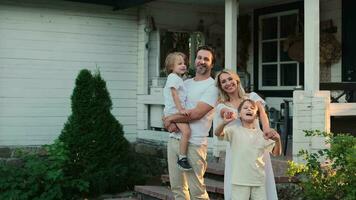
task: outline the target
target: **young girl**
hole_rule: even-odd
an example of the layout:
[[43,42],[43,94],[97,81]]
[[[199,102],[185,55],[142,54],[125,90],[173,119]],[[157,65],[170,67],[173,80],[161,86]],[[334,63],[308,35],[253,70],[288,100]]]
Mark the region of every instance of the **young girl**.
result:
[[[166,116],[178,113],[188,115],[188,111],[185,109],[186,97],[186,90],[183,84],[182,76],[186,73],[187,69],[185,62],[186,57],[183,53],[179,52],[173,52],[166,57],[165,64],[166,71],[168,75],[166,84],[163,91],[164,97],[165,108],[164,109],[164,115]],[[191,135],[191,131],[188,123],[177,123],[177,126],[182,134],[180,141],[180,154],[177,163],[179,168],[186,171],[192,169],[188,162],[187,155],[188,142]]]
[[258,115],[258,107],[254,101],[249,99],[247,99],[242,101],[238,108],[239,117],[241,121],[241,125],[235,122],[236,116],[231,113],[225,113],[223,118],[225,124],[232,122],[231,126],[225,128],[223,132],[216,132],[215,134],[221,139],[229,141],[233,155],[231,165],[232,163],[232,172],[231,177],[232,191],[231,200],[266,200],[267,198],[266,194],[265,175],[265,164],[263,160],[265,150],[275,155],[280,155],[281,151],[281,144],[279,134],[274,131],[266,140],[264,133],[256,127],[255,121]]

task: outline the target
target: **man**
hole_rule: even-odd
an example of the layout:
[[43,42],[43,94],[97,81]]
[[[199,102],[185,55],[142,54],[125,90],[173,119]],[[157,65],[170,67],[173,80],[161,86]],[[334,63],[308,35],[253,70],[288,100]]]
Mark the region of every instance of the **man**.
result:
[[[217,101],[218,91],[215,86],[215,82],[211,77],[211,71],[215,61],[214,50],[208,46],[202,46],[198,48],[195,61],[196,72],[195,77],[184,82],[187,92],[187,109],[189,109],[189,116],[177,114],[166,117],[164,120],[165,127],[171,132],[167,147],[168,164],[171,189],[174,194],[175,199],[189,200],[190,198],[195,199],[209,199],[204,182],[204,178],[203,177],[207,167],[206,156],[207,158],[207,137],[212,124],[213,114],[213,109]],[[187,154],[188,160],[192,167],[192,171],[181,171],[177,165],[177,160],[179,153],[179,145],[180,133],[171,133],[177,130],[177,127],[173,124],[177,122],[189,122],[191,130],[191,137],[189,141],[188,152]]]

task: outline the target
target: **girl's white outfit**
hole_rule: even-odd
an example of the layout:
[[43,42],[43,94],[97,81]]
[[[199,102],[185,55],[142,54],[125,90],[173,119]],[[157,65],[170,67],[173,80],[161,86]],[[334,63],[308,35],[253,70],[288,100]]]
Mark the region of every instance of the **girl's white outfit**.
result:
[[187,93],[186,88],[185,88],[183,79],[176,74],[174,73],[170,73],[167,78],[167,80],[165,86],[163,90],[164,100],[165,107],[164,108],[164,115],[166,116],[178,113],[179,112],[174,102],[172,95],[171,88],[175,88],[177,91],[182,107],[186,108]]
[[[266,184],[265,184],[267,200],[278,200],[274,176],[269,152],[265,152],[264,157],[265,166]],[[224,179],[224,200],[231,200],[231,193],[232,189],[231,176],[232,172],[231,165],[232,167],[231,158],[231,150],[230,143],[227,143],[226,148],[225,166]],[[214,119],[214,124],[217,125],[223,122],[223,120],[220,115],[221,109],[225,108],[229,109],[237,114],[237,109],[226,105],[221,103],[216,106],[216,111]],[[265,105],[265,101],[259,96],[255,92],[250,93],[248,98],[255,101],[258,101]],[[241,120],[236,120],[230,123],[233,124],[239,123],[241,125]],[[260,128],[257,118],[255,122],[257,128]]]

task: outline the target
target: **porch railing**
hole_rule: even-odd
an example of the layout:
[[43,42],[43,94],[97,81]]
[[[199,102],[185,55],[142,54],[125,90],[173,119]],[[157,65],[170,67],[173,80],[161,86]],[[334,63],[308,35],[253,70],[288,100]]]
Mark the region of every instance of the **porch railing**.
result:
[[345,96],[345,101],[350,103],[352,102],[356,102],[356,82],[326,82],[324,83],[320,83],[320,90],[341,91],[335,96],[331,96],[331,103],[338,103],[341,97]]

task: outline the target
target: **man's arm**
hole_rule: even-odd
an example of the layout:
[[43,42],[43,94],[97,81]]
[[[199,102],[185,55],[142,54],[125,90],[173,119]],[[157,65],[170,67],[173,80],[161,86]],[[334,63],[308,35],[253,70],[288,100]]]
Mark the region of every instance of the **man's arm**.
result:
[[181,114],[176,114],[165,117],[164,120],[165,127],[167,127],[172,123],[178,123],[180,122],[185,123],[201,119],[206,114],[213,109],[213,107],[203,102],[198,102],[197,106],[193,109],[190,109],[189,112],[190,113],[188,116]]

